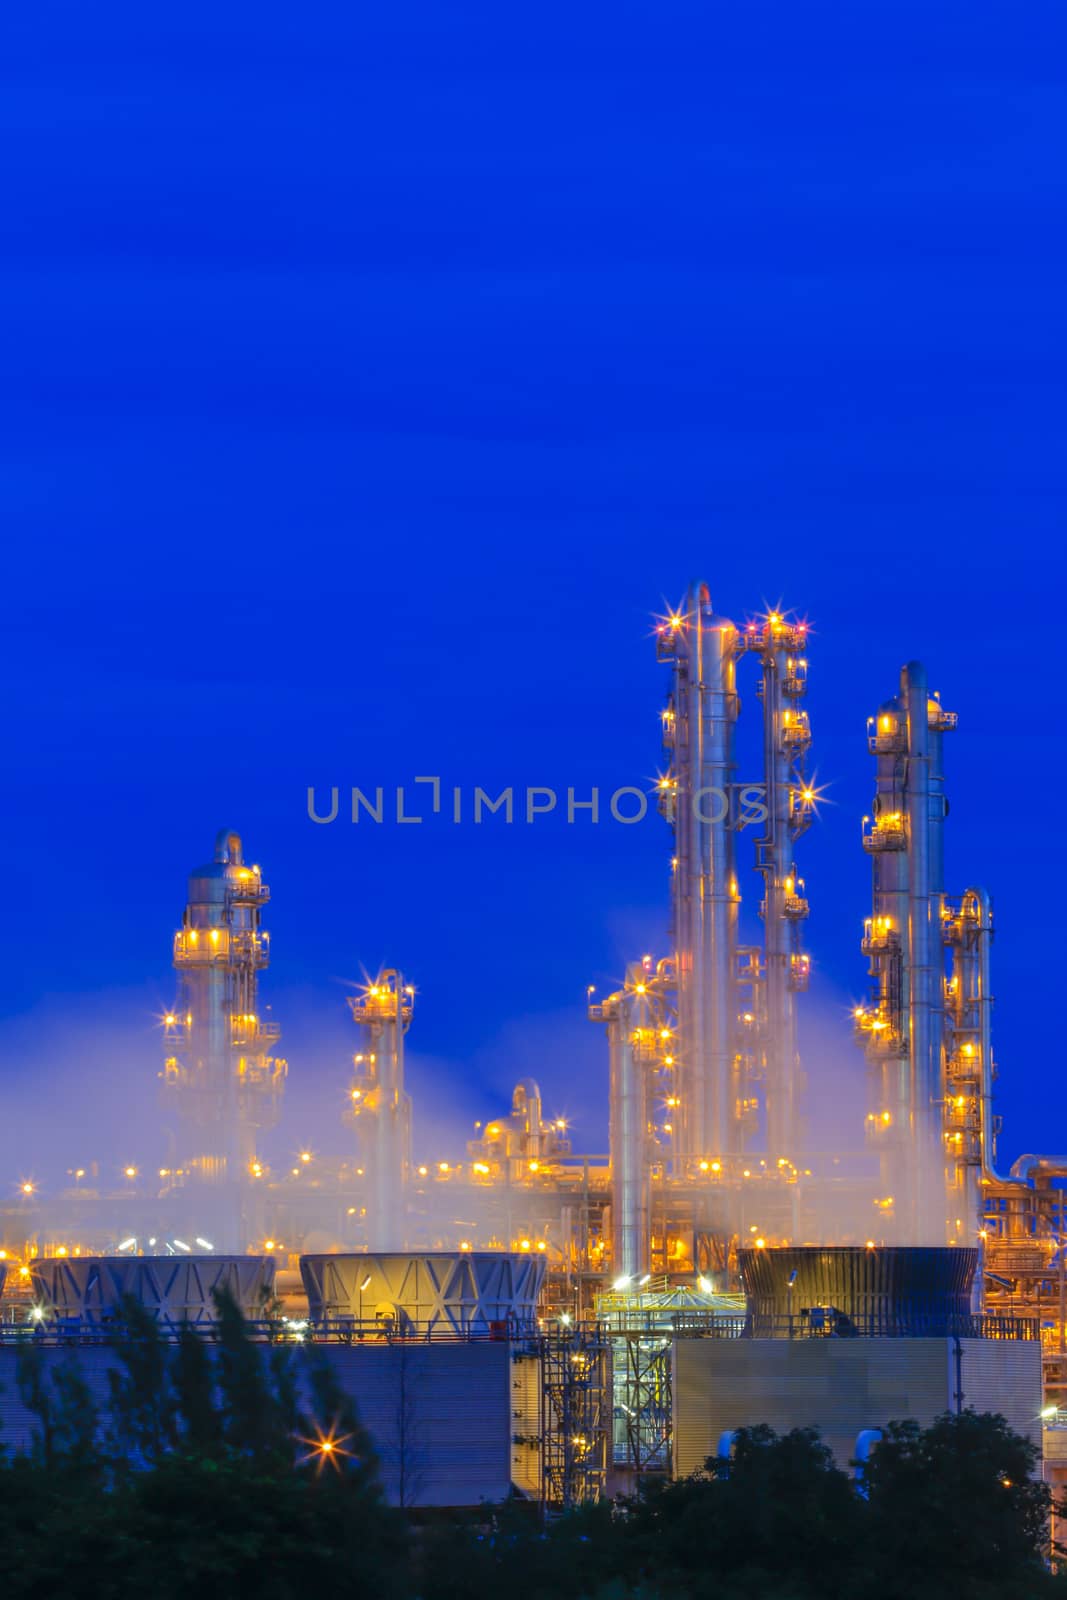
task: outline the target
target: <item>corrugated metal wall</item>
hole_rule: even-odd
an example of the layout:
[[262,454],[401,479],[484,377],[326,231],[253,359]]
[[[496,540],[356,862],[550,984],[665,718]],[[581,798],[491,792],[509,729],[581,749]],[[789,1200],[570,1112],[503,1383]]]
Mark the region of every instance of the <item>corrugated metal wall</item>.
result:
[[439,1344],[398,1341],[392,1345],[322,1347],[347,1393],[352,1395],[379,1451],[385,1488],[392,1502],[424,1506],[478,1506],[483,1500],[500,1501],[510,1489],[512,1425],[510,1348],[506,1341]]
[[[423,1506],[477,1506],[484,1500],[499,1501],[508,1495],[511,1480],[512,1424],[511,1353],[507,1342],[480,1342],[445,1344],[405,1343],[320,1347],[347,1393],[351,1395],[379,1453],[386,1492],[394,1503]],[[0,1443],[10,1451],[28,1447],[35,1422],[19,1401],[14,1348],[0,1348]],[[106,1411],[109,1395],[108,1372],[116,1363],[107,1349],[43,1349],[48,1367],[75,1359],[101,1412]]]
[[511,1370],[511,1409],[513,1438],[511,1469],[512,1483],[529,1498],[539,1498],[541,1491],[541,1418],[542,1366],[540,1355],[535,1351],[516,1352]]
[[[766,1422],[781,1434],[793,1427],[817,1427],[842,1468],[852,1459],[860,1430],[911,1417],[924,1425],[951,1408],[956,1374],[950,1382],[949,1339],[675,1339],[673,1350],[673,1470],[681,1475],[703,1466],[726,1430]],[[1013,1393],[1020,1344],[996,1344],[1002,1366],[993,1358],[979,1404],[965,1385],[966,1402],[982,1410],[1003,1410],[996,1397]],[[992,1341],[969,1339],[965,1344],[992,1346]],[[1038,1356],[1038,1393],[1040,1389],[1040,1346],[1034,1346]]]
[[[1039,1415],[1043,1402],[1042,1395],[1041,1345],[1036,1341],[1004,1341],[984,1339],[961,1339],[963,1404],[976,1410],[1001,1412],[1014,1430],[1028,1437],[1040,1448],[1042,1443],[1042,1427]],[[953,1398],[956,1390],[953,1342],[949,1340]]]

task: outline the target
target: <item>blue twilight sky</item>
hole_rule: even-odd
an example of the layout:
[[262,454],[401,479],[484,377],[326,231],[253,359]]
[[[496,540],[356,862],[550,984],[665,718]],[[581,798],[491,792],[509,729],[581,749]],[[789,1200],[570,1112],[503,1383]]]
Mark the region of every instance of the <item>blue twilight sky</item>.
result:
[[[272,888],[273,965],[265,993],[284,1028],[291,1092],[270,1152],[344,1147],[337,1115],[354,1043],[343,1000],[359,970],[397,962],[419,987],[411,1067],[420,1151],[434,1157],[530,1073],[590,1149],[604,1144],[604,1043],[584,1019],[584,991],[666,941],[668,833],[662,824],[313,826],[304,811],[307,785],[392,786],[427,773],[459,786],[635,784],[655,776],[664,670],[655,664],[649,616],[699,574],[735,617],[778,599],[811,617],[814,756],[833,803],[803,845],[815,978],[805,1034],[819,1122],[828,1126],[864,1071],[850,1041],[846,1006],[865,990],[858,938],[870,887],[858,826],[872,789],[863,721],[917,656],[961,722],[948,744],[949,888],[984,881],[996,895],[996,1021],[1005,1153],[1067,1145],[1058,1022],[1064,894],[1056,846],[1064,786],[1063,655],[1066,39],[1059,5],[429,5],[385,6],[30,7],[5,19],[1,75],[0,476],[4,521],[3,917],[0,921],[0,1188],[28,1172],[51,1186],[68,1164],[154,1158],[160,1011],[173,994],[169,955],[187,876],[224,824],[240,829]],[[747,834],[740,845],[749,918],[758,897]]]

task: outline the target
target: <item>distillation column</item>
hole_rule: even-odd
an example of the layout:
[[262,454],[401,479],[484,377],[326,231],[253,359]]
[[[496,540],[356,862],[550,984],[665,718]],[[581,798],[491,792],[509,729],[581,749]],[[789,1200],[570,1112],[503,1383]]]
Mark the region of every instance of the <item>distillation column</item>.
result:
[[991,901],[985,889],[969,888],[957,905],[945,905],[942,927],[944,941],[950,952],[950,971],[946,984],[946,1139],[950,1168],[954,1173],[955,1213],[962,1223],[960,1243],[966,1245],[985,1232],[983,1180],[1001,1185],[1009,1181],[996,1171],[996,1135],[1000,1128],[991,1103],[996,1072],[992,1048],[992,994],[990,984],[990,962],[993,925]]
[[675,830],[672,901],[680,1041],[675,1139],[681,1173],[707,1155],[721,1155],[740,1149],[739,1087],[735,1080],[736,1000],[734,989],[739,901],[730,799],[735,767],[734,734],[738,710],[734,665],[740,645],[735,624],[715,614],[706,584],[693,584],[681,612],[671,616],[657,628],[657,655],[672,665],[672,685],[664,715],[664,743],[671,756],[671,769],[660,783],[660,807]]
[[276,1123],[287,1063],[269,1053],[279,1037],[279,1026],[260,1018],[257,994],[258,976],[269,962],[269,936],[260,926],[262,908],[270,897],[257,866],[245,865],[240,836],[225,829],[217,835],[214,860],[190,874],[188,904],[174,942],[174,966],[179,976],[179,996],[174,1009],[164,1017],[164,1035],[169,1052],[163,1074],[164,1093],[191,1127],[197,1145],[187,1164],[196,1178],[213,1187],[212,1212],[203,1225],[223,1250],[243,1250],[251,1240],[247,1203],[248,1185],[256,1160],[256,1133]]
[[902,668],[900,693],[870,719],[868,743],[877,760],[876,794],[869,829],[865,820],[864,845],[872,857],[873,914],[865,926],[863,950],[869,957],[875,992],[873,1004],[856,1009],[857,1029],[879,1071],[878,1106],[869,1119],[886,1154],[884,1171],[893,1188],[899,1239],[910,1244],[944,1243],[948,1209],[945,1179],[944,955],[942,946],[944,797],[941,735],[958,720],[929,695],[925,669],[916,662]]
[[673,1066],[673,1056],[663,1046],[673,1035],[666,1023],[665,1003],[668,986],[665,962],[653,975],[647,963],[634,963],[628,968],[623,989],[588,1007],[591,1021],[607,1024],[609,1047],[609,1129],[611,1184],[611,1257],[614,1276],[633,1279],[649,1270],[651,1253],[651,1174],[653,1154],[652,1084],[658,1068]]
[[796,995],[808,987],[809,961],[802,948],[799,929],[809,910],[802,880],[797,875],[793,846],[812,821],[815,796],[804,775],[803,762],[811,737],[808,715],[797,707],[807,688],[806,624],[790,622],[774,611],[761,624],[746,629],[746,648],[759,653],[762,669],[765,830],[756,847],[757,866],[765,882],[761,908],[764,930],[762,1049],[765,1075],[767,1155],[796,1159],[798,1145],[797,1100],[802,1081],[798,1047]]
[[401,1250],[407,1247],[406,1191],[411,1169],[411,1103],[404,1086],[404,1039],[413,1014],[414,988],[404,985],[400,972],[388,969],[348,1002],[355,1020],[366,1035],[364,1048],[354,1056],[355,1080],[350,1092],[352,1112],[361,1136],[362,1157],[369,1179],[368,1240],[371,1250]]

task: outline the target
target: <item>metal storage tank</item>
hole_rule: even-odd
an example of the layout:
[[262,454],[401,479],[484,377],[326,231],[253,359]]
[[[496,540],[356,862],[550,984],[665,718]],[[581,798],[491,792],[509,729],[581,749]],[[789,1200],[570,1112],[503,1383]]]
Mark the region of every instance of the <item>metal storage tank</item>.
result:
[[464,1337],[502,1332],[525,1333],[536,1329],[537,1306],[545,1274],[545,1262],[541,1256],[495,1252],[458,1252],[342,1254],[303,1256],[300,1262],[312,1323],[386,1324],[396,1331]]
[[89,1257],[37,1260],[31,1266],[31,1282],[36,1305],[45,1311],[45,1317],[98,1325],[112,1323],[118,1317],[124,1297],[130,1296],[163,1324],[206,1323],[216,1320],[214,1291],[228,1291],[247,1318],[261,1318],[273,1289],[274,1263],[271,1258],[246,1256],[148,1256],[144,1257]]
[[739,1251],[739,1266],[749,1305],[745,1333],[754,1337],[786,1337],[825,1325],[824,1331],[841,1335],[938,1335],[967,1332],[971,1311],[971,1293],[979,1256],[977,1249],[942,1247],[790,1247]]

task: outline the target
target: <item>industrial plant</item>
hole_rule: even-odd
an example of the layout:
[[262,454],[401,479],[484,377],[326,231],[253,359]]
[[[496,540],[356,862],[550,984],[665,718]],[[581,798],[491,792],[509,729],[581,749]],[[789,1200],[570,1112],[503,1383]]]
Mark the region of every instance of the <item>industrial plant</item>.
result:
[[[811,1152],[800,1022],[810,975],[802,842],[821,800],[810,766],[809,627],[783,610],[736,622],[715,610],[705,584],[655,624],[655,654],[667,678],[657,802],[670,836],[670,937],[664,950],[636,954],[613,993],[588,992],[588,1018],[604,1035],[610,1158],[582,1154],[531,1078],[485,1115],[468,1146],[429,1166],[412,1156],[419,1115],[405,1081],[405,1050],[417,994],[397,960],[352,995],[353,1057],[344,1075],[351,1154],[337,1162],[303,1153],[282,1172],[270,1168],[259,1138],[283,1116],[287,1064],[260,988],[270,960],[267,883],[236,832],[219,832],[211,861],[194,869],[173,947],[176,998],[164,1018],[160,1090],[182,1130],[183,1148],[147,1193],[105,1194],[81,1179],[57,1195],[28,1192],[0,1212],[0,1367],[30,1335],[59,1361],[76,1348],[106,1395],[109,1335],[124,1295],[132,1294],[167,1328],[212,1321],[215,1289],[226,1287],[262,1335],[322,1349],[357,1402],[381,1450],[388,1492],[402,1505],[470,1505],[515,1494],[558,1508],[617,1491],[645,1472],[685,1473],[729,1449],[744,1425],[820,1426],[842,1466],[864,1457],[887,1421],[973,1407],[995,1411],[1043,1445],[1046,1476],[1067,1481],[1067,1266],[1062,1203],[1067,1157],[1032,1155],[998,1170],[991,984],[992,900],[978,878],[945,885],[946,739],[958,721],[928,689],[925,668],[910,661],[866,725],[874,798],[856,838],[857,872],[870,862],[872,907],[858,943],[870,993],[851,1018],[857,1075],[867,1074],[867,1109],[852,1146],[830,1163]],[[740,783],[737,741],[743,680],[762,756],[755,782]],[[0,1375],[3,1438],[17,1441],[30,1422]],[[739,909],[746,890],[759,908],[760,939],[745,943]],[[433,973],[420,973],[419,1006],[433,1006]]]

